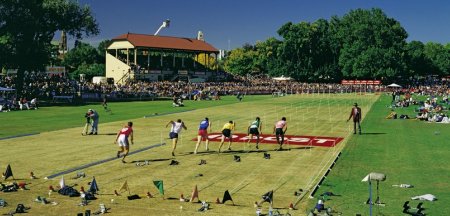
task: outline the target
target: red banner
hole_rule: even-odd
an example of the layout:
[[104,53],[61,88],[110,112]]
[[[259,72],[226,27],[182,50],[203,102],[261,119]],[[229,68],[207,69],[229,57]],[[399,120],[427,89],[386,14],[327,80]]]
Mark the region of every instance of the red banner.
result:
[[[296,145],[311,146],[330,147],[334,147],[344,139],[340,137],[332,137],[310,136],[306,136],[300,135],[302,136],[292,135],[285,135],[284,144],[287,145]],[[260,135],[260,144],[277,144],[276,136],[272,134],[268,135]],[[248,142],[249,138],[247,134],[237,133],[232,135],[232,141],[236,143],[243,143]],[[208,135],[209,140],[215,142],[221,142],[222,133],[212,133]],[[256,138],[257,137],[253,136],[252,143],[256,143]],[[196,142],[197,137],[191,140]],[[227,138],[224,140],[227,142]]]
[[343,85],[380,85],[381,83],[381,81],[379,80],[342,80],[341,83]]

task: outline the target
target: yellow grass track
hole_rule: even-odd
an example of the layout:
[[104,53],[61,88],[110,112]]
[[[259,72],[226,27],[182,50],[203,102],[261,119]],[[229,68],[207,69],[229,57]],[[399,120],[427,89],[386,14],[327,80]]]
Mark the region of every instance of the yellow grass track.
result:
[[[358,102],[363,111],[363,117],[378,98],[378,95],[334,94],[296,95],[252,102],[248,101],[224,106],[207,108],[181,113],[155,117],[134,119],[135,144],[131,146],[131,151],[161,143],[167,144],[126,157],[128,164],[122,164],[118,159],[83,169],[88,177],[80,179],[70,179],[76,176],[76,172],[64,175],[67,185],[74,185],[77,190],[82,186],[89,188],[88,184],[94,175],[101,191],[96,200],[83,207],[77,206],[80,202],[80,198],[70,198],[54,193],[48,196],[48,185],[57,186],[61,177],[45,180],[46,176],[78,166],[113,157],[118,147],[114,144],[115,134],[126,122],[118,122],[102,124],[100,119],[99,136],[81,136],[82,127],[43,133],[37,135],[4,140],[0,140],[0,145],[3,153],[0,162],[1,167],[11,164],[16,181],[31,183],[28,190],[0,194],[0,198],[6,199],[10,207],[0,209],[0,213],[7,213],[20,203],[30,207],[30,215],[75,215],[88,209],[98,211],[100,203],[105,203],[112,215],[200,215],[197,211],[202,205],[191,203],[183,203],[178,201],[180,194],[189,197],[195,185],[199,186],[199,199],[213,203],[206,215],[251,215],[255,213],[254,202],[261,200],[261,194],[274,189],[274,208],[279,208],[281,213],[287,212],[290,203],[295,203],[298,198],[292,194],[299,189],[310,190],[320,179],[341,149],[345,147],[348,136],[352,135],[352,124],[346,122],[353,102]],[[249,124],[257,116],[261,117],[263,124],[263,134],[270,134],[274,123],[283,116],[287,117],[288,127],[287,134],[344,137],[343,141],[334,148],[290,146],[290,151],[274,151],[275,145],[260,145],[260,152],[256,152],[254,144],[247,146],[242,143],[233,143],[232,149],[236,151],[253,150],[248,153],[233,152],[217,154],[218,142],[210,142],[210,152],[204,154],[204,145],[200,145],[200,153],[196,155],[190,154],[194,150],[195,142],[190,140],[196,136],[198,124],[203,117],[208,117],[212,123],[212,130],[218,133],[227,121],[232,120],[236,122],[237,132],[245,133]],[[167,139],[169,129],[164,127],[169,120],[183,119],[188,127],[188,131],[182,131],[175,157],[171,156],[171,140]],[[132,194],[139,194],[143,199],[128,201],[126,191],[120,196],[113,196],[114,190],[118,189],[127,180]],[[232,206],[230,201],[225,205],[213,204],[217,197],[221,200],[225,190],[229,190],[236,206]],[[56,206],[39,204],[33,201],[38,196],[45,196],[51,201],[59,202]],[[153,185],[152,180],[164,180],[165,196],[161,196]],[[306,203],[302,201],[297,206],[299,210],[289,211],[293,215],[305,215]],[[144,161],[149,159],[150,165],[138,166],[130,161]],[[263,150],[271,154],[271,159],[266,161],[263,157]],[[32,170],[39,179],[29,180],[29,174]],[[233,161],[233,155],[240,155],[242,161],[238,163]],[[173,158],[181,163],[176,166],[168,166]],[[144,195],[149,191],[156,197],[149,199]],[[207,161],[206,165],[197,165],[202,158]],[[267,212],[268,204],[264,203],[262,212]],[[203,173],[202,177],[195,176]]]

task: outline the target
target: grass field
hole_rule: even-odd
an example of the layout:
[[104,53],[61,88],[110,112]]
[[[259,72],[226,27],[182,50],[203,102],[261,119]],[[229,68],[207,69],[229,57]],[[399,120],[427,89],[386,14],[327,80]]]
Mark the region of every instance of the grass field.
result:
[[[372,107],[372,111],[367,115],[363,123],[363,129],[367,134],[363,136],[353,136],[348,142],[337,164],[323,184],[317,194],[323,194],[326,190],[342,196],[332,196],[326,204],[344,215],[354,215],[358,212],[362,215],[369,215],[369,205],[363,204],[368,199],[369,191],[368,182],[361,182],[362,178],[371,172],[385,173],[387,177],[386,181],[380,183],[379,191],[380,199],[385,206],[373,206],[373,215],[402,215],[403,206],[404,202],[410,200],[410,207],[416,207],[419,202],[424,202],[425,211],[426,215],[447,215],[450,211],[450,167],[448,163],[448,155],[450,151],[449,140],[450,128],[448,124],[429,123],[416,120],[392,120],[383,118],[391,111],[386,107],[390,102],[390,96],[384,96]],[[426,194],[433,194],[439,199],[435,202],[423,201],[412,201],[411,197]],[[405,114],[414,117],[414,110],[417,106],[406,108],[398,108],[394,110],[399,114]],[[391,185],[410,184],[415,188],[398,188]],[[376,182],[372,185],[373,199],[376,200]]]
[[[105,203],[113,215],[198,215],[199,204],[189,203],[180,203],[178,199],[181,193],[189,197],[194,186],[198,186],[200,199],[214,202],[217,197],[221,199],[224,191],[229,190],[236,206],[213,204],[207,215],[251,215],[255,213],[254,202],[261,199],[261,194],[274,189],[274,207],[285,213],[290,203],[299,199],[292,194],[300,188],[309,189],[315,185],[339,152],[344,148],[342,156],[317,194],[327,191],[342,195],[325,203],[346,215],[364,212],[368,207],[362,204],[367,198],[367,185],[359,181],[368,173],[374,171],[383,172],[388,175],[388,180],[381,183],[381,198],[387,205],[373,210],[379,215],[399,215],[403,199],[399,200],[403,193],[418,195],[427,189],[443,200],[430,204],[430,212],[445,212],[445,205],[439,206],[448,196],[448,169],[442,156],[449,152],[442,144],[449,127],[413,121],[389,120],[383,118],[389,111],[386,107],[386,97],[371,106],[380,97],[375,95],[300,95],[275,98],[264,96],[247,97],[239,104],[234,97],[226,97],[221,101],[186,102],[185,108],[172,108],[168,101],[121,103],[111,103],[112,115],[102,112],[100,105],[75,107],[50,107],[32,111],[1,113],[3,122],[8,122],[8,127],[0,131],[0,138],[27,133],[41,133],[31,136],[0,140],[0,145],[4,154],[0,159],[1,168],[11,163],[16,180],[30,183],[29,190],[0,194],[0,198],[5,199],[10,207],[0,209],[0,214],[12,211],[19,202],[31,207],[30,215],[73,215],[86,209],[97,210],[100,203]],[[213,131],[219,132],[223,124],[230,120],[237,121],[237,132],[245,132],[248,125],[257,115],[263,120],[263,134],[270,134],[275,121],[286,115],[288,121],[288,134],[345,137],[344,141],[333,148],[291,146],[291,151],[274,151],[275,145],[261,145],[261,151],[255,151],[254,145],[246,146],[241,143],[233,143],[233,152],[217,153],[218,143],[210,143],[211,152],[192,155],[196,143],[190,140],[195,137],[199,121],[206,116],[211,119]],[[48,197],[48,185],[57,186],[61,176],[46,181],[44,177],[81,165],[113,157],[117,148],[113,143],[116,133],[125,122],[130,120],[134,122],[136,144],[131,146],[131,151],[161,143],[168,144],[129,156],[128,162],[150,160],[150,165],[138,167],[133,163],[122,164],[119,159],[83,169],[87,176],[83,179],[71,179],[77,172],[65,174],[66,184],[87,187],[94,175],[100,188],[98,199],[83,207],[77,206],[81,199],[65,197],[55,193],[48,200],[59,202],[56,206],[38,204],[32,201],[39,195]],[[165,123],[182,117],[189,129],[183,132],[177,150],[176,158],[170,155],[171,147]],[[363,135],[354,137],[346,120],[353,102],[358,102],[367,116],[363,123]],[[84,121],[82,117],[88,108],[100,110],[100,136],[80,136]],[[156,198],[128,201],[126,197],[127,193],[117,197],[113,195],[113,191],[120,188],[124,181],[128,182],[132,194],[144,195],[149,190]],[[291,215],[305,215],[306,210],[313,207],[315,200],[305,198],[297,206],[298,210],[291,211]],[[165,199],[158,193],[151,180],[164,180]],[[408,183],[415,185],[414,189],[391,188],[390,184]],[[27,177],[32,170],[40,179],[31,180]],[[233,162],[233,155],[241,155],[242,163]],[[168,166],[172,158],[180,162],[179,166]],[[273,157],[269,160],[263,159],[263,152],[269,152]],[[197,166],[200,159],[207,160],[207,165]],[[265,203],[262,210],[266,213],[269,205]],[[436,147],[430,148],[422,143],[430,143]],[[435,192],[438,187],[442,187],[442,194]],[[440,130],[440,135],[432,135],[435,130]],[[436,169],[426,168],[437,163]],[[436,183],[427,185],[425,180]],[[195,177],[201,173],[203,177]]]

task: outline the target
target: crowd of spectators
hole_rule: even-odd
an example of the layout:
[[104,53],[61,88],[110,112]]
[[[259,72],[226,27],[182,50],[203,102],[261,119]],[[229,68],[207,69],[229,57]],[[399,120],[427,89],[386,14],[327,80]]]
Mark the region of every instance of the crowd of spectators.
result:
[[[174,95],[185,95],[192,96],[197,95],[196,98],[203,99],[222,95],[237,94],[238,91],[242,94],[273,94],[277,93],[286,94],[330,93],[361,92],[373,92],[381,90],[379,86],[352,86],[336,84],[304,83],[292,81],[276,81],[268,77],[260,77],[256,78],[246,77],[234,77],[233,81],[225,82],[208,82],[198,83],[176,82],[162,81],[158,82],[136,81],[125,84],[112,84],[102,83],[98,84],[89,82],[80,82],[76,80],[70,79],[62,74],[52,75],[41,73],[30,72],[25,74],[22,97],[29,98],[37,98],[41,100],[50,100],[55,96],[79,96],[84,94],[96,98],[101,98],[101,94],[106,94],[113,98],[161,97],[166,97],[170,98]],[[16,88],[15,83],[16,75],[15,74],[4,76],[0,80],[0,86],[11,88]]]
[[[10,94],[5,97],[5,92],[2,96],[3,101],[9,101],[9,106],[18,109],[25,108],[20,104],[30,104],[31,99],[42,101],[50,101],[54,100],[55,96],[69,96],[75,98],[99,100],[106,95],[110,99],[137,98],[164,98],[173,99],[174,96],[185,99],[202,100],[217,100],[224,95],[239,95],[262,94],[277,96],[282,96],[288,94],[338,93],[345,93],[356,92],[371,93],[389,91],[385,86],[371,85],[349,85],[318,83],[308,83],[292,81],[278,81],[266,76],[234,76],[231,81],[221,82],[213,82],[191,83],[180,81],[175,82],[165,81],[154,82],[142,81],[135,81],[124,84],[117,84],[82,82],[72,79],[62,74],[50,75],[44,73],[26,72],[24,78],[24,82],[22,94],[18,96]],[[438,85],[427,85],[423,83],[414,82],[414,84],[400,90],[396,94],[407,95],[401,100],[395,99],[396,103],[393,106],[402,107],[406,107],[417,102],[412,99],[409,94],[414,93],[421,95],[439,96],[448,95],[448,86],[445,82]],[[0,86],[10,88],[16,88],[15,84],[16,74],[10,74],[0,77]]]
[[[450,123],[448,113],[450,102],[449,100],[450,90],[448,83],[444,80],[433,84],[427,83],[422,83],[414,82],[414,84],[402,89],[396,90],[392,92],[392,103],[391,108],[401,108],[408,107],[411,105],[416,105],[414,111],[416,112],[415,119],[428,122],[445,123]],[[394,111],[386,118],[396,118],[396,112]],[[406,115],[401,115],[397,118],[401,119],[410,117]]]

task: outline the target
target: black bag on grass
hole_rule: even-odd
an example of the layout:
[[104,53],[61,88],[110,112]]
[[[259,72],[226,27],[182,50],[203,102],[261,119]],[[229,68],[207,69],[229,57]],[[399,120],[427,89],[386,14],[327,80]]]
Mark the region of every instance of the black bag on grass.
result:
[[140,199],[140,196],[136,194],[134,195],[132,195],[127,197],[129,201],[130,200]]
[[59,194],[71,197],[76,197],[80,196],[80,193],[75,189],[72,187],[66,186],[62,188],[58,191]]

